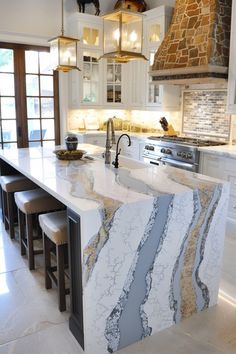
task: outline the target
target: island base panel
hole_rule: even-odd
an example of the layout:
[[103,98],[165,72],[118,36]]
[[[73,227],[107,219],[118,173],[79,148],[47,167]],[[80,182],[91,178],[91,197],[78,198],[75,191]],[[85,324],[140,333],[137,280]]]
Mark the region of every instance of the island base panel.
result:
[[82,277],[81,254],[81,242],[80,223],[80,219],[79,215],[72,211],[73,210],[68,209],[68,224],[69,246],[69,256],[70,270],[71,286],[70,291],[71,311],[71,315],[69,321],[69,326],[71,331],[83,349],[84,349],[84,342],[83,319],[83,309],[82,286]]

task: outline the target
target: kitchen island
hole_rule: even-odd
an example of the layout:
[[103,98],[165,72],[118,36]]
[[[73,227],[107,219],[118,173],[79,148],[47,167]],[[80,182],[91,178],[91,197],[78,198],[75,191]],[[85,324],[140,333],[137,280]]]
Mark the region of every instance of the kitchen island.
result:
[[220,273],[224,242],[225,225],[229,192],[229,183],[167,166],[151,166],[121,158],[121,168],[115,169],[111,166],[105,166],[104,161],[95,155],[101,152],[100,148],[87,145],[79,146],[94,155],[94,160],[84,159],[70,162],[57,160],[51,149],[43,148],[36,148],[0,151],[1,173],[12,173],[18,170],[62,202],[68,207],[68,220],[71,278],[71,297],[72,311],[70,321],[70,328],[87,354],[99,354],[112,353],[134,342],[149,336],[217,303]]

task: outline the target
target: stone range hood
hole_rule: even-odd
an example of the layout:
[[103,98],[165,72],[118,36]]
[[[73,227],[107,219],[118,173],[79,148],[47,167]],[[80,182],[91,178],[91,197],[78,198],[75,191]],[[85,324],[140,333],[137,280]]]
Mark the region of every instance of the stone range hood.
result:
[[167,84],[183,84],[208,83],[222,81],[226,81],[228,74],[229,51],[230,39],[231,9],[232,0],[176,0],[174,12],[171,24],[165,37],[155,55],[153,66],[151,68],[150,74],[154,81]]

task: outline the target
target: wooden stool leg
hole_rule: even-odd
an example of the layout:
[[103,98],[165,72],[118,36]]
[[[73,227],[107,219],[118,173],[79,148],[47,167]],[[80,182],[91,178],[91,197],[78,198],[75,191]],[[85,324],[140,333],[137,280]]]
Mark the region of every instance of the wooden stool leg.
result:
[[52,288],[52,283],[51,279],[48,274],[48,270],[50,270],[51,266],[51,254],[50,256],[51,249],[51,245],[50,241],[47,236],[43,233],[43,242],[44,258],[45,276],[45,288],[48,289]]
[[5,230],[8,230],[9,228],[9,224],[8,224],[6,216],[7,216],[7,201],[6,192],[2,190],[2,205],[4,217],[4,221],[3,219],[4,222]]
[[57,258],[57,262],[58,282],[58,292],[59,310],[61,311],[65,311],[66,309],[65,287],[65,278],[64,271],[65,267],[64,262],[64,245],[57,245],[56,248]]
[[9,232],[11,239],[13,239],[15,238],[14,223],[15,216],[14,213],[14,197],[13,193],[7,193],[7,206],[8,212],[7,210],[8,216],[9,228]]
[[30,271],[35,269],[34,255],[33,238],[33,230],[32,219],[32,215],[30,214],[26,214],[26,233],[27,237],[28,255],[28,261]]
[[0,186],[0,192],[1,202],[2,216],[2,222],[4,222],[4,213],[3,198],[3,191],[1,185]]
[[17,208],[18,216],[19,234],[19,239],[21,254],[22,256],[26,254],[26,248],[24,243],[26,242],[25,235],[25,228],[24,219],[24,215],[19,208],[18,210]]

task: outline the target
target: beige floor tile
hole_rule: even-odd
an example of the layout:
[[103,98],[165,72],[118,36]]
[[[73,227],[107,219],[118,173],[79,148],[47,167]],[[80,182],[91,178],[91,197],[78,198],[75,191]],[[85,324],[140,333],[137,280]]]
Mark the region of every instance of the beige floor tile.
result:
[[83,354],[83,351],[78,345],[68,328],[68,322],[62,324],[51,326],[45,329],[11,342],[4,345],[0,346],[0,354]]

